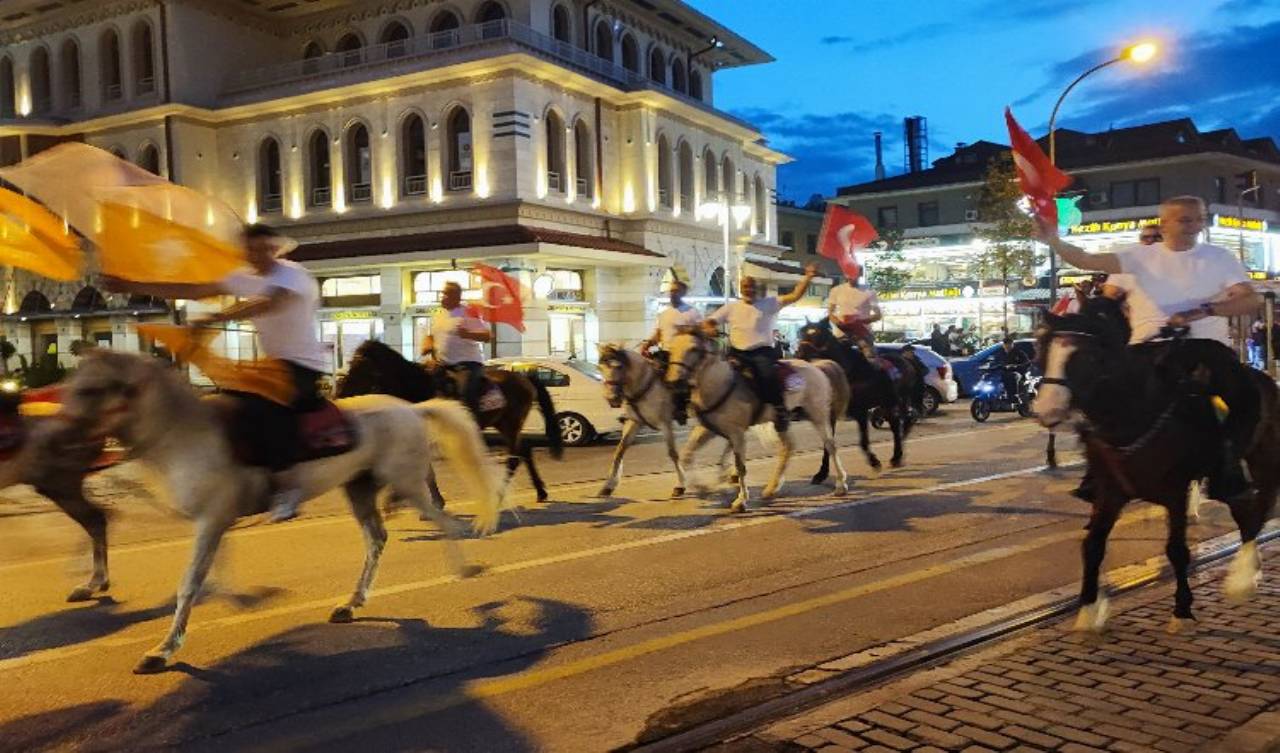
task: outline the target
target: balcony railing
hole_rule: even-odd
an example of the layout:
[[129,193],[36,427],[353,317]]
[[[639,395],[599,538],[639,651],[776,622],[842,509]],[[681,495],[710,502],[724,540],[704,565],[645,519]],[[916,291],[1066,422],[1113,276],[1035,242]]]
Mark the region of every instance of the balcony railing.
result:
[[689,193],[682,192],[679,196],[680,200],[680,205],[683,209],[687,210],[691,208],[691,197]]
[[403,190],[405,196],[413,196],[426,195],[428,188],[428,177],[425,175],[412,175],[404,177],[404,185]]
[[262,197],[259,208],[262,213],[267,214],[272,214],[281,212],[283,204],[282,199],[282,195],[278,194],[267,194]]
[[332,205],[332,192],[330,187],[318,187],[312,189],[311,196],[311,205],[315,207],[326,207]]
[[671,207],[669,192],[665,189],[660,188],[658,192],[659,202],[660,206],[667,207]]
[[589,184],[586,178],[579,177],[575,179],[576,192],[578,196],[586,197],[590,197]]
[[349,201],[352,203],[366,203],[372,201],[372,188],[371,183],[365,182],[361,183],[355,183],[351,184],[349,192]]
[[554,192],[563,193],[563,187],[560,173],[556,171],[547,171],[547,178],[548,190]]
[[457,171],[449,173],[449,191],[459,191],[470,190],[472,187],[472,173],[469,171]]
[[139,78],[137,82],[137,94],[141,95],[150,94],[155,92],[155,81],[154,77],[145,77]]
[[121,99],[123,96],[123,90],[121,84],[117,83],[113,84],[107,84],[105,88],[105,95],[107,100],[112,101]]

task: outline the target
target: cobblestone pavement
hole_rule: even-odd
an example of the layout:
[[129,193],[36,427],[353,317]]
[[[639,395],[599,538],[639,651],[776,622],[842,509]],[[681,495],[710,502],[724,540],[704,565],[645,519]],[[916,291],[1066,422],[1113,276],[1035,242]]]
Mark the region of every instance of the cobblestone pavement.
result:
[[[1263,583],[1257,596],[1245,605],[1228,605],[1219,591],[1226,565],[1218,565],[1193,578],[1198,624],[1193,633],[1173,636],[1164,631],[1172,607],[1171,584],[1112,600],[1114,614],[1104,637],[1070,633],[1071,620],[1060,621],[988,649],[875,690],[842,699],[721,746],[727,750],[816,750],[824,753],[906,751],[929,753],[937,751],[1061,751],[1065,753],[1221,750],[1243,753],[1244,744],[1221,740],[1250,722],[1270,722],[1280,704],[1280,585]],[[1280,748],[1280,740],[1270,731],[1262,744],[1252,743],[1249,750],[1269,751]]]

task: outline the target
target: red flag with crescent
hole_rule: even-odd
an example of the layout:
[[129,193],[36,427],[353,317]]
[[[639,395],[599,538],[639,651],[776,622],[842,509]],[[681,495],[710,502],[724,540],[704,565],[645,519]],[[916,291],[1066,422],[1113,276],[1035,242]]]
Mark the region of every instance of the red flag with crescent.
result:
[[506,323],[521,332],[525,331],[521,290],[518,281],[494,267],[482,264],[476,264],[473,271],[482,279],[482,300],[477,313],[480,318],[491,323]]
[[1058,219],[1055,195],[1072,182],[1072,178],[1061,171],[1051,162],[1036,142],[1015,120],[1010,108],[1006,107],[1005,115],[1011,143],[1013,157],[1022,191],[1029,199],[1034,213],[1044,220],[1056,226]]
[[845,207],[835,204],[829,204],[825,215],[818,248],[820,255],[836,261],[847,278],[855,282],[861,275],[862,269],[855,252],[868,246],[879,237],[875,228],[867,218]]

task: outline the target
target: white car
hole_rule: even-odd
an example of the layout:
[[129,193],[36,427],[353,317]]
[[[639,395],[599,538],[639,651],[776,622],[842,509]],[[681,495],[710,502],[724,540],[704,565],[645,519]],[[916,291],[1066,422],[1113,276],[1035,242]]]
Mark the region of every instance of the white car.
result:
[[[581,446],[589,443],[599,436],[620,430],[623,411],[609,406],[605,398],[603,387],[603,376],[595,364],[581,360],[556,357],[504,357],[488,360],[487,365],[520,372],[543,384],[551,395],[563,441],[567,446]],[[528,433],[544,433],[544,427],[540,412],[535,408],[530,414],[524,430]]]

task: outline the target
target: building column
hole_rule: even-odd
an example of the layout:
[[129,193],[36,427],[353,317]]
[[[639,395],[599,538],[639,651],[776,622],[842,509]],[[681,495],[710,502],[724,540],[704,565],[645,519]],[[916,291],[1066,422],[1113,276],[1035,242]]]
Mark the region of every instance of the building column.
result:
[[137,331],[137,322],[135,318],[130,316],[111,316],[112,334],[112,350],[135,353],[140,351],[140,342]]
[[[617,343],[628,347],[637,343],[649,335],[653,328],[647,316],[646,301],[647,297],[658,294],[651,284],[650,267],[598,267],[593,271],[594,285],[593,307],[598,330],[597,343]],[[589,331],[588,340],[593,340]]]
[[73,318],[59,318],[57,322],[57,338],[58,360],[59,364],[65,367],[70,367],[75,365],[77,359],[73,356],[71,347],[74,342],[83,338],[83,328],[81,320]]
[[380,277],[381,291],[379,315],[383,321],[383,342],[411,360],[416,360],[418,354],[413,352],[414,345],[411,320],[407,321],[404,315],[407,298],[405,294],[405,274],[399,266],[381,270]]

